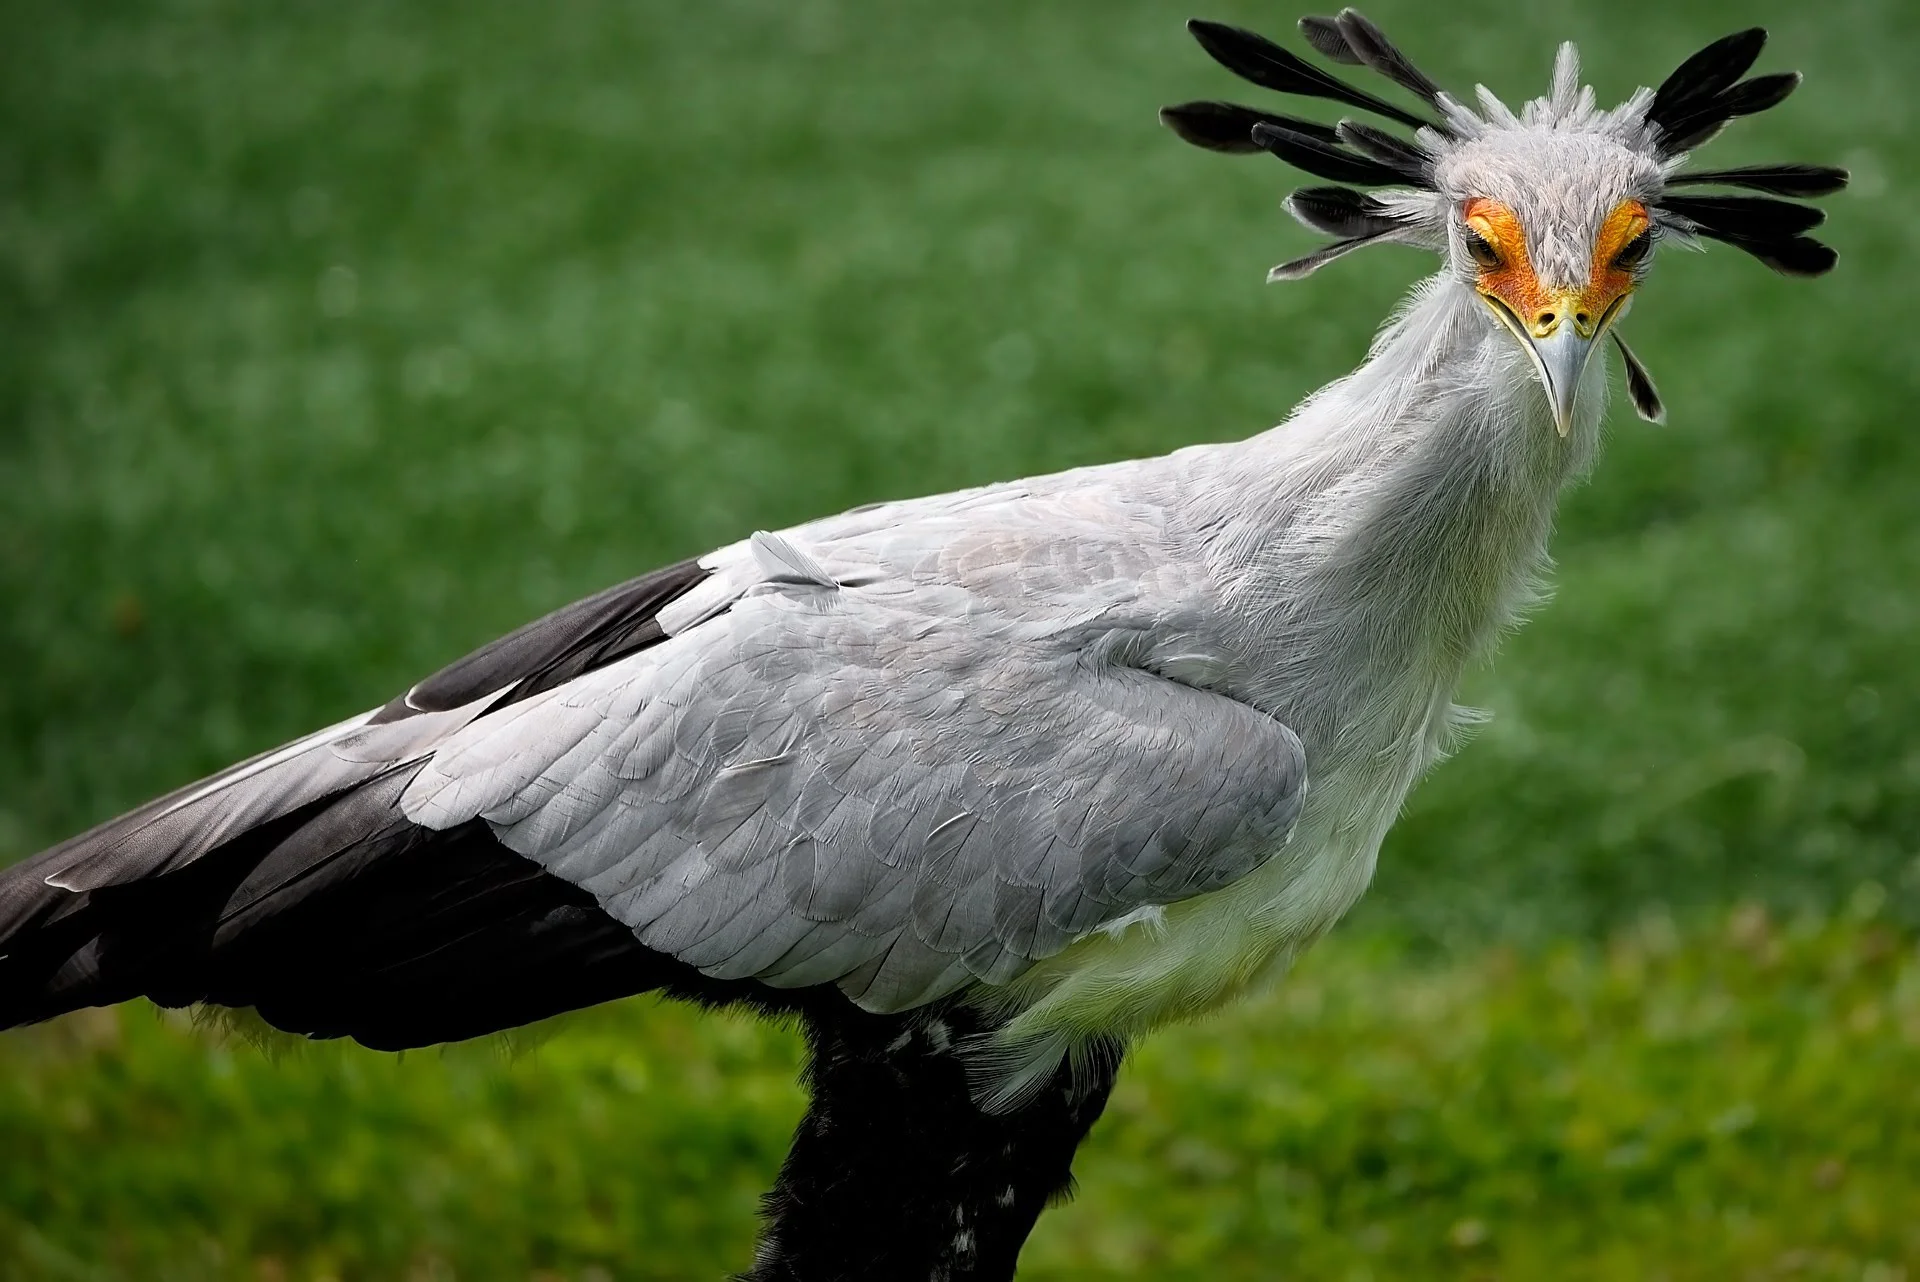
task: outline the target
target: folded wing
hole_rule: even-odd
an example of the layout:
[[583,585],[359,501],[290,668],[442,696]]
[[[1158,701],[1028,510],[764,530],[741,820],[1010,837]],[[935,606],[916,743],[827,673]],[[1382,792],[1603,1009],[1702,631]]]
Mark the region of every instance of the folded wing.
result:
[[977,982],[1003,983],[1086,932],[1139,908],[1201,894],[1242,877],[1276,848],[1298,809],[1305,771],[1295,736],[1256,709],[1151,672],[1152,634],[1179,570],[1153,566],[1151,519],[1076,489],[1011,532],[983,529],[994,512],[1038,502],[1024,492],[975,492],[912,520],[890,511],[839,519],[838,532],[766,537],[609,589],[476,652],[381,708],[188,787],[0,873],[0,1027],[143,994],[163,1003],[253,1006],[279,1027],[395,1047],[475,1035],[629,992],[661,987],[708,998],[838,991],[870,1011],[904,1010]]
[[410,784],[401,805],[413,821],[437,829],[483,818],[506,845],[588,892],[645,944],[714,976],[791,987],[834,982],[866,1009],[907,1009],[974,982],[1001,983],[1107,920],[1219,888],[1243,876],[1275,849],[1299,808],[1304,768],[1299,743],[1283,725],[1242,703],[1160,677],[1120,658],[1106,619],[1055,632],[982,610],[963,591],[890,580],[857,589],[799,582],[772,583],[686,635],[453,734]]

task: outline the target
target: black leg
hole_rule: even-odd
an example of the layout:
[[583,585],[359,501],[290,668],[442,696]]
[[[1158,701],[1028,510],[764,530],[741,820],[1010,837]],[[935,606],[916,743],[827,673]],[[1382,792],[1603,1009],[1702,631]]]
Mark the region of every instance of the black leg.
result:
[[809,1021],[811,1104],[765,1205],[768,1220],[748,1282],[1005,1282],[1013,1277],[1018,1253],[1047,1201],[1069,1190],[1073,1153],[1105,1106],[1118,1066],[1118,1053],[1073,1071],[1065,1066],[1020,1110],[1000,1115],[983,1113],[973,1104],[955,1044],[982,1027],[971,1011],[951,1010],[902,1017],[830,1016]]

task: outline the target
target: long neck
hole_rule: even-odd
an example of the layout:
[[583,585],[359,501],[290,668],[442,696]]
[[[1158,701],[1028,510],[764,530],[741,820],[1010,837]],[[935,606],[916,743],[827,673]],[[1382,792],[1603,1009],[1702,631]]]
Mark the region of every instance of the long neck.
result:
[[1564,439],[1553,428],[1542,393],[1522,353],[1463,286],[1438,276],[1421,285],[1357,371],[1314,394],[1286,423],[1251,440],[1209,451],[1196,461],[1188,506],[1212,569],[1234,605],[1249,697],[1283,715],[1308,744],[1351,738],[1360,728],[1399,733],[1395,718],[1426,718],[1435,693],[1449,691],[1462,666],[1490,643],[1525,600],[1544,561],[1557,495],[1592,462],[1604,396],[1604,374],[1591,370],[1577,421]]

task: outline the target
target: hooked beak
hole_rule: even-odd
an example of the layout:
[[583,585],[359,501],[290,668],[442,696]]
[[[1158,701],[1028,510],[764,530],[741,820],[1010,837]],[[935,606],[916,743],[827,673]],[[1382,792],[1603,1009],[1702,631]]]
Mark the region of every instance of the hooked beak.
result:
[[1563,438],[1569,434],[1580,379],[1595,345],[1595,339],[1581,336],[1572,324],[1563,322],[1548,336],[1530,340],[1527,349],[1545,388],[1557,432]]
[[1611,302],[1599,319],[1583,327],[1579,323],[1578,296],[1570,294],[1549,311],[1553,319],[1526,326],[1503,300],[1489,293],[1481,295],[1495,315],[1511,331],[1527,353],[1544,388],[1558,435],[1564,438],[1569,434],[1581,380],[1595,347],[1625,307],[1629,295],[1624,291]]

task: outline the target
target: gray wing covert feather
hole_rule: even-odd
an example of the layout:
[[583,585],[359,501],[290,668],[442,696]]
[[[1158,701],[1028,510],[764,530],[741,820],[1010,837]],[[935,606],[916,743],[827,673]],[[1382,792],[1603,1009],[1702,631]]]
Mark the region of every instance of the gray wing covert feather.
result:
[[1075,649],[968,618],[931,616],[905,596],[799,589],[755,595],[689,632],[455,734],[407,790],[408,816],[438,828],[482,815],[506,844],[589,891],[645,943],[714,975],[791,986],[836,982],[868,1010],[904,1010],[975,981],[1003,983],[1086,932],[1137,908],[1203,894],[1245,876],[1276,848],[1298,810],[1305,773],[1299,742],[1283,725],[1245,705],[1132,668],[1092,664]]

